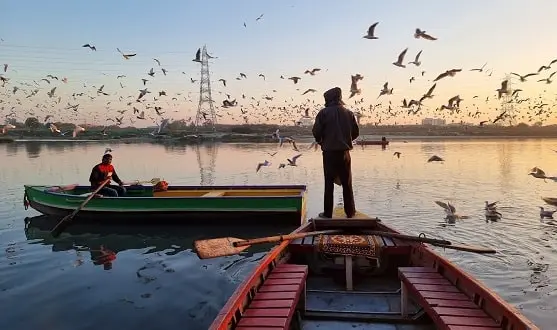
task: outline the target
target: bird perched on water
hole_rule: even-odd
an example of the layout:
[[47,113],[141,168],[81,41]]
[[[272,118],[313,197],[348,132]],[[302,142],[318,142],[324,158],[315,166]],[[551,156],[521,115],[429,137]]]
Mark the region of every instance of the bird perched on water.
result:
[[497,220],[501,219],[502,215],[501,213],[497,211],[496,207],[497,201],[492,203],[489,203],[487,200],[485,203],[485,215],[487,220]]
[[401,154],[401,152],[394,152],[393,156],[397,156],[397,158],[400,158]]
[[542,219],[546,218],[551,219],[553,219],[553,215],[557,210],[550,211],[548,210],[544,210],[544,208],[542,207],[540,207],[540,218]]
[[467,216],[462,216],[457,214],[456,212],[456,208],[448,202],[446,203],[439,201],[435,201],[436,204],[443,208],[446,214],[446,220],[453,222],[458,219],[465,219],[470,218]]
[[442,161],[443,161],[445,160],[440,157],[435,155],[434,155],[430,157],[427,162]]

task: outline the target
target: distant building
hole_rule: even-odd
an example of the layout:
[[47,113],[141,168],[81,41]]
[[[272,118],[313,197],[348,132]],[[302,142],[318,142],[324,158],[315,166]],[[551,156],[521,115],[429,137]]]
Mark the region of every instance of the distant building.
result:
[[427,126],[442,126],[446,125],[446,121],[444,119],[434,118],[425,118],[423,119],[422,120],[422,125]]

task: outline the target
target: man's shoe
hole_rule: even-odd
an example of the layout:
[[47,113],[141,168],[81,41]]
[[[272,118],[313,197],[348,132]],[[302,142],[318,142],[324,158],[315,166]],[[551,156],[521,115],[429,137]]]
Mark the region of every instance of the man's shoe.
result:
[[328,216],[324,214],[326,213],[323,212],[321,214],[320,212],[318,216],[321,218],[332,218],[332,216]]

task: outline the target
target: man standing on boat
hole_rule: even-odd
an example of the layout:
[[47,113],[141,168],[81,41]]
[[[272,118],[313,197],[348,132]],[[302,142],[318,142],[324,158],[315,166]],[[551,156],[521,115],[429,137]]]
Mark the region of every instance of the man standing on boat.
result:
[[119,185],[107,185],[100,190],[99,194],[111,197],[120,197],[126,195],[126,190],[123,186],[124,184],[117,175],[113,166],[111,163],[112,161],[112,155],[108,153],[103,155],[101,163],[96,165],[92,170],[89,180],[91,184],[91,189],[94,190],[100,186],[102,182],[108,179],[114,180]]
[[338,86],[329,90],[324,93],[325,103],[325,108],[319,111],[316,117],[312,132],[316,142],[320,145],[323,152],[323,164],[325,184],[324,191],[324,211],[318,215],[321,217],[332,218],[334,199],[333,193],[335,180],[338,179],[343,188],[343,193],[344,209],[347,217],[351,218],[355,215],[356,211],[354,200],[352,185],[351,162],[350,151],[353,147],[352,143],[359,135],[359,129],[357,121],[353,112],[345,108],[342,99],[342,91]]

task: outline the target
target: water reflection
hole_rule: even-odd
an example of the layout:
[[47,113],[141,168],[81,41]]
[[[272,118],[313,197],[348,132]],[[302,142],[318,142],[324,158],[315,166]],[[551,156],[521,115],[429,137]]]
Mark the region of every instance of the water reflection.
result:
[[[34,244],[50,245],[53,252],[69,251],[74,250],[76,254],[76,265],[81,265],[83,261],[83,253],[89,253],[91,262],[95,265],[101,265],[107,270],[112,269],[116,261],[117,254],[128,250],[144,250],[143,254],[154,254],[175,255],[182,251],[191,251],[195,240],[218,237],[231,237],[249,238],[289,233],[296,227],[290,226],[278,228],[270,226],[242,228],[227,226],[175,226],[169,225],[161,226],[137,225],[133,226],[117,225],[74,224],[68,227],[64,233],[55,239],[49,232],[61,219],[42,215],[24,219],[25,227],[25,237]],[[251,246],[246,256],[267,250],[270,246],[265,244]]]
[[9,156],[13,156],[17,155],[18,151],[19,151],[20,145],[19,143],[7,143],[6,145],[5,143],[6,149],[6,155]]
[[200,173],[200,185],[204,186],[207,185],[214,185],[215,164],[216,164],[219,143],[212,143],[210,144],[204,144],[200,145],[198,144],[193,147],[195,151]]
[[43,143],[39,142],[29,142],[25,143],[25,149],[27,153],[28,158],[38,158],[40,155],[42,149]]

